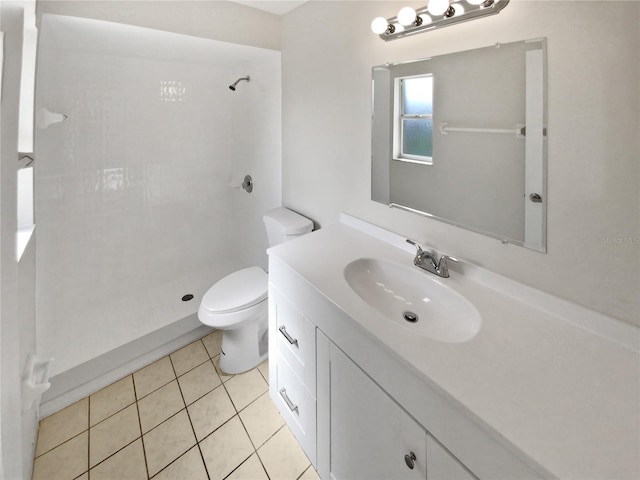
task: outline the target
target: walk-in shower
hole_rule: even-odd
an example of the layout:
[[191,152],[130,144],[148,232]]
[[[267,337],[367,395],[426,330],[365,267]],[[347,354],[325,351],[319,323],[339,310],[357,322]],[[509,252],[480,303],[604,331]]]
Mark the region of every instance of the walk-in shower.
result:
[[[90,19],[44,14],[40,31],[36,107],[69,115],[65,121],[36,128],[36,155],[41,163],[36,174],[36,213],[38,220],[37,273],[37,340],[42,357],[53,357],[52,376],[67,375],[73,385],[93,380],[127,360],[126,346],[139,358],[147,351],[201,326],[194,313],[208,287],[232,271],[251,265],[266,266],[267,241],[262,220],[264,212],[281,204],[280,52]],[[249,81],[248,71],[260,78],[261,91],[247,88],[239,98],[211,85],[228,85],[229,78]],[[239,187],[247,171],[260,183],[250,196]],[[55,380],[44,403],[63,393]]]
[[229,86],[229,89],[233,91],[236,91],[236,86],[239,82],[244,81],[250,82],[250,76],[246,76],[246,77],[239,78],[238,80]]

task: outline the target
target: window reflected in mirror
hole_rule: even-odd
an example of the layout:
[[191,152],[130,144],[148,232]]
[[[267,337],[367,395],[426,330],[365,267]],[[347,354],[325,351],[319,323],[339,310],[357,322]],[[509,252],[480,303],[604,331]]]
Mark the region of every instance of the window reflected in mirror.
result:
[[394,135],[400,139],[396,148],[397,155],[393,158],[400,161],[412,161],[431,164],[433,153],[433,78],[431,74],[422,76],[402,78],[395,83],[399,91],[396,97],[399,101],[396,109],[399,113],[397,121],[393,123],[398,131]]

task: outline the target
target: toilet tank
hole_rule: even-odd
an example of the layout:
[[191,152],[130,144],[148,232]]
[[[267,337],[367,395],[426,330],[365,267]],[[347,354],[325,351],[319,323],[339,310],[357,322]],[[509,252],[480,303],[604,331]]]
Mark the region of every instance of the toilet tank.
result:
[[278,207],[264,214],[263,219],[266,228],[269,246],[271,247],[313,231],[313,222],[305,217],[283,207]]

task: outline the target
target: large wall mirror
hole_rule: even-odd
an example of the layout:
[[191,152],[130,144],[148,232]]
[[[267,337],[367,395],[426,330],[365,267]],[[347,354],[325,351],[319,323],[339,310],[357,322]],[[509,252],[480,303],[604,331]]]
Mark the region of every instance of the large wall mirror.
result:
[[546,251],[546,84],[546,40],[536,39],[492,46],[410,62],[373,67],[372,167],[372,200],[434,218],[464,228],[542,252]]

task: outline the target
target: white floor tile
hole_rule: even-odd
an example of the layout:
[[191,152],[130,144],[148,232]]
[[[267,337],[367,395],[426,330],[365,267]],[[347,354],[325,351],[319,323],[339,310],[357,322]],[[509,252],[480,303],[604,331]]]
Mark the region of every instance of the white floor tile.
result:
[[90,467],[94,466],[141,436],[137,408],[138,406],[134,404],[117,413],[91,428],[89,432],[89,445]]
[[212,434],[199,443],[211,480],[221,480],[234,470],[245,460],[254,453],[254,449],[248,436],[238,417],[235,416]]
[[234,416],[236,413],[235,409],[224,387],[220,386],[195,402],[188,407],[189,415],[198,441],[200,441]]
[[88,433],[84,432],[35,459],[32,480],[66,480],[75,478],[88,470],[88,460],[87,456],[88,448]]
[[154,477],[154,480],[208,480],[208,478],[202,457],[200,453],[199,449],[196,445],[186,453],[169,465]]
[[88,407],[89,405],[88,398],[85,398],[47,417],[40,422],[37,442],[36,457],[48,451],[69,439],[88,429]]
[[149,475],[152,476],[160,471],[194,446],[196,442],[186,411],[184,410],[160,425],[143,436],[143,441],[146,454]]
[[268,390],[268,385],[265,381],[260,373],[255,369],[236,375],[225,383],[225,386],[237,411],[240,411]]
[[265,467],[270,478],[283,479],[297,479],[308,467],[310,463],[306,456],[289,429],[285,426],[262,446],[258,449],[258,453]]
[[139,480],[147,480],[147,473],[143,448],[142,440],[138,439],[126,447],[93,468],[91,469],[90,474],[92,480],[112,480],[116,479]]
[[269,392],[265,392],[256,400],[240,412],[240,417],[255,447],[258,448],[263,444],[281,428],[285,424],[284,420],[273,403],[269,395]]

